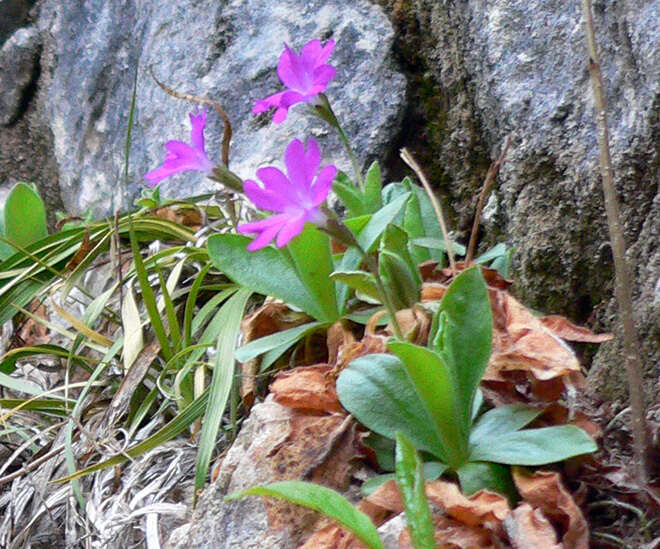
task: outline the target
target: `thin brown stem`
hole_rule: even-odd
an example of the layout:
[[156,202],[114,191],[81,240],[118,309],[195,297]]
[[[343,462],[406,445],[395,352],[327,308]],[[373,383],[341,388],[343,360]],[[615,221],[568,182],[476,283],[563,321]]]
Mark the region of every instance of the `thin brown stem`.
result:
[[488,195],[502,164],[503,164],[512,138],[512,134],[508,134],[500,155],[497,160],[492,163],[487,172],[477,205],[465,261],[466,266],[470,265],[474,256],[482,212]]
[[179,99],[206,104],[213,106],[223,119],[224,124],[224,128],[222,146],[222,161],[225,167],[229,168],[229,150],[232,134],[232,130],[229,117],[227,113],[219,103],[209,98],[179,92],[169,87],[157,79],[150,67],[150,72],[152,77],[159,87],[168,94]]
[[631,283],[625,256],[626,246],[621,225],[609,145],[609,135],[606,104],[603,81],[597,49],[590,0],[581,0],[583,18],[588,50],[588,66],[592,84],[597,127],[600,158],[600,170],[615,270],[615,291],[622,323],[624,351],[630,398],[636,482],[642,490],[648,486],[647,464],[645,455],[647,446],[645,421],[643,380],[641,359],[638,351],[640,347],[633,316]]
[[453,246],[446,225],[442,208],[431,188],[423,171],[410,152],[405,148],[400,150],[400,155],[403,160],[415,173],[419,179],[428,195],[442,231],[451,270],[453,275],[456,275],[457,271],[453,253]]

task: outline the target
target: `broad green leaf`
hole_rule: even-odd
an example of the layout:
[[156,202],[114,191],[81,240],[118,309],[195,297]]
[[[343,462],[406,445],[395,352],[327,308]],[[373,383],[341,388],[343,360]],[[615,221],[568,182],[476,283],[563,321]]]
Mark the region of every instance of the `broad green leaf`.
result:
[[339,318],[335,282],[329,278],[334,269],[330,245],[330,237],[325,233],[320,231],[313,225],[307,224],[303,232],[291,241],[286,247],[292,258],[297,271],[298,277],[305,286],[310,294],[322,309],[327,320],[334,321]]
[[510,468],[496,463],[478,462],[468,462],[456,470],[460,483],[462,492],[468,497],[480,490],[487,489],[505,496],[512,505],[518,499],[518,495],[515,486],[511,477]]
[[240,331],[240,326],[247,301],[252,293],[250,289],[243,288],[236,292],[222,307],[219,312],[222,318],[223,328],[218,337],[214,362],[213,374],[210,387],[209,400],[204,416],[200,438],[195,471],[195,494],[204,487],[212,454],[216,446],[218,433],[233,381],[235,366],[235,350]]
[[358,538],[364,544],[373,549],[384,549],[376,528],[367,515],[357,509],[343,496],[335,491],[323,486],[299,481],[282,481],[264,486],[257,486],[241,492],[228,495],[225,499],[230,501],[250,495],[277,497],[322,513],[335,521]]
[[472,447],[469,461],[490,461],[503,464],[532,466],[546,464],[564,460],[574,456],[593,452],[598,449],[597,445],[589,435],[582,429],[572,425],[564,425],[535,429],[522,430],[481,438]]
[[478,264],[484,264],[488,262],[503,256],[506,255],[507,247],[505,243],[500,243],[495,246],[491,248],[473,260]]
[[411,308],[420,301],[421,279],[415,267],[411,267],[411,264],[407,262],[398,254],[383,248],[379,254],[378,266],[379,274],[395,308],[400,309]]
[[523,404],[509,404],[492,409],[481,415],[473,426],[470,435],[470,443],[475,444],[482,438],[495,436],[519,430],[527,425],[543,412],[543,408],[536,408]]
[[23,183],[19,183],[13,187],[8,196],[4,208],[4,234],[8,240],[24,248],[30,244],[48,236],[45,205],[34,186]]
[[435,549],[434,527],[425,490],[425,481],[422,469],[422,463],[415,449],[409,441],[399,431],[396,435],[395,479],[401,495],[406,518],[408,531],[415,549]]
[[[444,240],[439,238],[427,237],[422,237],[420,238],[416,238],[412,241],[414,245],[426,248],[439,250],[444,251],[447,249]],[[452,242],[452,250],[455,254],[460,255],[465,255],[467,249],[462,245],[456,242]]]
[[424,237],[426,234],[420,209],[419,200],[416,193],[412,193],[405,210],[403,221],[403,227],[407,234],[410,242],[409,245],[411,254],[415,263],[419,264],[432,258],[428,249],[413,244],[414,239]]
[[356,217],[368,213],[364,206],[363,197],[359,190],[343,172],[339,172],[333,184],[333,190],[345,206],[348,217]]
[[250,238],[241,235],[225,234],[215,234],[208,238],[209,257],[216,267],[237,283],[263,295],[276,297],[294,305],[318,320],[325,321],[335,319],[327,318],[322,306],[309,292],[299,277],[294,266],[284,252],[271,246],[252,252],[247,250],[247,245],[251,242]]
[[236,351],[236,359],[240,362],[245,362],[265,353],[281,346],[289,347],[304,337],[326,326],[328,323],[316,322],[313,322],[271,334],[252,341],[249,343],[240,347]]
[[405,193],[400,196],[374,213],[367,224],[357,235],[357,239],[362,248],[366,251],[371,251],[376,243],[387,227],[399,213],[410,196],[410,193]]
[[384,354],[371,354],[354,360],[342,371],[337,380],[336,385],[340,403],[364,425],[371,430],[393,440],[397,432],[403,432],[416,448],[427,451],[446,462],[446,449],[443,443],[444,436],[421,400],[401,360],[395,356]]
[[514,250],[513,248],[509,248],[505,254],[493,260],[489,268],[496,270],[506,279],[509,277]]
[[[372,215],[362,229],[356,232],[356,238],[359,244],[364,251],[368,252],[372,251],[386,227],[395,218],[402,208],[409,197],[411,193],[404,193]],[[345,252],[337,271],[346,272],[357,270],[363,259],[362,254],[355,247],[351,247]],[[345,304],[349,288],[343,287],[338,290],[338,303]],[[347,224],[351,230],[357,231],[349,222],[354,220],[347,220]]]
[[382,189],[382,180],[380,167],[377,161],[374,161],[368,169],[365,177],[364,198],[364,204],[366,213],[374,213],[382,207],[382,199],[381,195]]
[[[451,372],[438,354],[427,348],[410,343],[390,340],[388,347],[402,362],[419,398],[432,421],[440,443],[443,448],[443,454],[435,454],[454,469],[466,461],[468,450],[468,442],[467,435],[463,436],[459,423],[455,420],[460,413],[460,405],[454,380]],[[417,448],[423,449],[416,444]]]
[[365,271],[334,271],[331,276],[332,279],[347,285],[349,287],[367,296],[380,301],[380,298],[375,278],[373,274]]
[[442,300],[438,315],[439,323],[438,334],[431,343],[442,357],[451,373],[458,402],[456,410],[459,429],[466,439],[469,435],[474,397],[487,366],[491,350],[492,314],[487,288],[479,267],[472,267],[459,274],[449,286]]

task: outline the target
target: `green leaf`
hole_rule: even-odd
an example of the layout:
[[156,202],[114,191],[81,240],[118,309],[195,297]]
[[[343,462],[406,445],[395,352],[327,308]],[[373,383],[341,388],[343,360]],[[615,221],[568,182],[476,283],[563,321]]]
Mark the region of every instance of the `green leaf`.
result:
[[[363,483],[359,490],[365,498],[378,489],[381,485],[390,480],[394,480],[395,476],[393,472],[372,477]],[[447,465],[439,462],[423,462],[423,469],[424,479],[427,481],[431,481],[436,480],[441,477],[443,473],[448,469]],[[394,442],[392,445],[392,466],[390,470],[394,470]]]
[[333,184],[333,190],[345,206],[348,217],[357,217],[368,213],[364,206],[363,197],[359,190],[341,170],[337,175]]
[[364,198],[364,205],[366,213],[374,213],[382,207],[382,199],[381,195],[382,189],[382,180],[380,167],[377,161],[374,161],[368,169],[365,177]]
[[398,357],[385,354],[371,354],[354,360],[342,371],[337,380],[336,386],[339,399],[343,406],[370,430],[394,440],[397,431],[403,432],[416,448],[427,451],[446,462],[446,449],[442,442],[443,434],[421,400],[416,389],[406,371],[406,367]]
[[48,236],[45,205],[34,186],[23,183],[18,183],[13,187],[8,196],[4,208],[4,234],[8,240],[23,248],[34,242],[42,239]]
[[[438,438],[437,442],[443,446],[443,454],[435,454],[455,469],[467,460],[468,450],[468,437],[461,432],[460,425],[456,420],[461,411],[457,393],[452,374],[438,354],[429,349],[410,343],[390,340],[388,347],[403,363],[419,398],[432,421]],[[415,444],[419,449],[423,448]]]
[[367,515],[357,509],[344,497],[335,491],[323,486],[297,481],[282,481],[265,486],[257,486],[241,492],[228,495],[225,499],[230,501],[249,495],[269,496],[279,498],[320,512],[334,520],[371,549],[384,549],[376,528]]
[[387,227],[399,213],[410,196],[410,193],[404,193],[372,215],[370,220],[357,236],[358,242],[365,251],[371,251]]
[[472,267],[459,274],[449,286],[442,301],[438,314],[438,334],[431,343],[442,357],[452,376],[458,402],[456,419],[460,430],[467,440],[470,431],[473,403],[479,384],[487,366],[491,350],[492,314],[486,285],[479,267]]
[[396,455],[395,459],[396,467],[395,476],[401,495],[407,522],[408,531],[415,549],[435,549],[434,527],[425,490],[425,481],[422,469],[422,464],[415,449],[409,441],[399,431],[396,435]]
[[313,225],[307,224],[303,232],[291,241],[286,248],[291,255],[298,274],[298,277],[305,286],[310,294],[322,309],[327,320],[334,321],[339,318],[339,311],[335,283],[329,278],[334,269],[330,245],[330,237],[325,233],[320,231]]
[[400,309],[411,308],[420,301],[421,279],[415,267],[411,267],[410,263],[406,262],[404,258],[398,254],[385,249],[380,250],[378,268],[379,274],[395,308]]
[[[364,251],[370,252],[375,246],[386,227],[398,214],[410,196],[410,193],[404,193],[372,215],[362,229],[356,232],[356,239]],[[362,255],[355,247],[351,247],[345,252],[343,257],[337,270],[343,272],[348,272],[357,270],[362,260]],[[342,287],[338,292],[338,302],[344,304],[348,294],[348,287]],[[351,230],[357,231],[352,225],[351,220],[347,220],[347,224]]]
[[514,250],[513,248],[509,248],[505,254],[493,260],[489,268],[496,270],[506,279],[509,277]]
[[490,261],[506,255],[507,251],[507,247],[505,243],[500,243],[495,246],[479,256],[473,260],[478,264],[484,264]]
[[234,281],[263,295],[276,297],[294,305],[319,321],[332,321],[334,318],[327,318],[322,306],[310,293],[299,277],[293,264],[281,250],[271,247],[251,252],[247,250],[247,245],[251,242],[250,238],[241,235],[225,234],[215,234],[208,238],[209,256],[214,265]]
[[543,409],[536,408],[523,404],[510,404],[491,409],[480,416],[472,428],[470,435],[470,443],[475,444],[482,438],[495,436],[519,430],[527,425],[543,412]]
[[330,275],[333,280],[340,282],[357,291],[367,296],[380,301],[380,298],[375,278],[373,274],[365,271],[335,271]]
[[411,254],[415,263],[419,264],[432,258],[428,249],[413,244],[414,239],[424,237],[426,234],[419,204],[419,200],[416,193],[412,193],[405,210],[403,221],[403,227],[407,234],[410,242],[409,246]]
[[[416,238],[412,241],[414,245],[426,248],[439,250],[446,251],[446,247],[445,243],[443,239],[428,237],[422,237],[420,238]],[[455,254],[464,256],[466,252],[466,248],[462,245],[456,242],[452,242],[452,249]]]
[[240,362],[245,362],[265,353],[281,346],[289,347],[304,337],[326,326],[328,323],[316,322],[311,322],[256,339],[247,344],[240,347],[236,350],[236,359]]
[[462,492],[468,497],[480,490],[487,489],[505,496],[509,501],[513,505],[518,498],[518,494],[512,479],[509,467],[494,463],[478,462],[469,462],[458,468],[456,472],[459,478]]
[[247,302],[252,292],[248,289],[243,288],[236,292],[222,307],[219,312],[222,318],[223,328],[218,337],[214,362],[213,376],[211,381],[208,405],[205,412],[198,449],[195,472],[195,494],[204,487],[205,482],[211,458],[216,445],[218,432],[226,406],[233,380],[235,365],[234,359],[236,344],[240,331],[240,325]]
[[469,461],[486,461],[514,465],[542,465],[559,461],[575,456],[593,452],[598,449],[597,445],[589,435],[582,429],[572,425],[564,425],[534,429],[530,429],[505,433],[479,439],[472,447]]

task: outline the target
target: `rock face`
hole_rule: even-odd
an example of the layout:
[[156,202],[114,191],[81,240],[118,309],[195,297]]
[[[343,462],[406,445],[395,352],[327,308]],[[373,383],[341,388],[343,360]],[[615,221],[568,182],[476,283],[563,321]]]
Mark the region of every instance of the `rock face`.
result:
[[[45,0],[38,23],[45,37],[44,63],[48,68],[41,95],[44,113],[53,134],[62,199],[69,212],[81,213],[90,207],[96,214],[106,214],[121,205],[124,147],[136,62],[139,66],[135,123],[131,139],[128,196],[133,198],[144,184],[142,176],[162,162],[165,152],[162,144],[169,139],[189,140],[188,114],[193,105],[165,94],[152,79],[148,70],[174,90],[215,99],[226,109],[232,122],[234,135],[231,148],[231,168],[245,178],[252,177],[258,165],[279,160],[292,137],[318,136],[326,159],[349,169],[339,142],[321,122],[306,113],[304,107],[294,108],[285,123],[276,127],[269,116],[256,117],[250,113],[254,101],[281,89],[275,69],[284,41],[299,50],[310,38],[335,39],[338,44],[330,60],[339,74],[328,90],[340,119],[346,119],[346,129],[358,150],[372,155],[382,153],[398,125],[405,91],[405,79],[393,69],[390,52],[394,31],[381,8],[365,1],[353,3],[293,0],[266,3],[250,0],[185,2],[152,4],[127,0],[111,3],[95,0],[82,4]],[[215,183],[197,174],[180,175],[163,187],[164,196],[189,196],[218,188]],[[220,118],[210,113],[206,147],[211,157],[219,162],[222,125]]]
[[[612,286],[613,272],[600,184],[592,94],[586,63],[586,49],[579,3],[485,1],[469,2],[438,2],[430,0],[381,0],[397,27],[396,49],[415,83],[406,120],[411,126],[401,139],[424,160],[455,206],[457,228],[467,230],[485,169],[509,132],[515,135],[491,205],[496,207],[486,226],[489,244],[503,238],[516,248],[515,288],[527,304],[547,312],[563,313],[580,322],[588,322],[596,328],[617,330]],[[609,105],[612,153],[630,259],[636,279],[636,308],[651,400],[660,400],[660,287],[659,212],[658,184],[660,180],[660,51],[659,0],[595,4],[595,17]],[[605,344],[596,354],[591,375],[590,389],[608,398],[626,393],[620,343]]]

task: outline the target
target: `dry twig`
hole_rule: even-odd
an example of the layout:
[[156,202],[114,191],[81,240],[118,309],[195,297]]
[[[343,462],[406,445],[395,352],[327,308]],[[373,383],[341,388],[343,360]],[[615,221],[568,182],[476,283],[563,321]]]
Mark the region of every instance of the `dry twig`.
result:
[[630,398],[636,481],[642,490],[648,487],[647,465],[645,456],[647,447],[644,408],[644,398],[642,366],[638,351],[640,347],[632,313],[632,294],[628,268],[625,258],[626,246],[621,225],[609,145],[609,134],[603,81],[596,44],[592,13],[591,0],[581,0],[583,18],[588,50],[588,66],[593,90],[600,158],[600,170],[615,270],[615,291],[622,322],[624,351]]
[[501,166],[504,162],[511,140],[513,134],[508,134],[500,155],[496,161],[492,163],[488,170],[480,195],[475,214],[465,261],[466,266],[472,262],[474,255],[481,216],[485,203],[487,197]]

